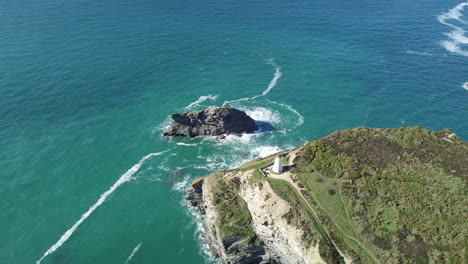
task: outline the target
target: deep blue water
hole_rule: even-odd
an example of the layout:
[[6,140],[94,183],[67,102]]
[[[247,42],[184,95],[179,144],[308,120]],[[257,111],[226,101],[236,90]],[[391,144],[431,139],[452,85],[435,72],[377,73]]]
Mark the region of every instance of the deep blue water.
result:
[[[210,261],[200,242],[196,220],[183,203],[184,191],[192,180],[217,170],[235,167],[250,159],[280,150],[299,146],[307,141],[322,137],[336,130],[360,126],[380,127],[421,126],[437,130],[449,128],[468,141],[468,91],[462,87],[468,80],[468,2],[456,1],[297,1],[178,1],[135,0],[131,1],[47,0],[41,1],[0,1],[0,169],[0,263],[111,263],[202,263]],[[257,120],[271,123],[274,130],[240,138],[195,140],[164,139],[160,135],[172,112],[195,110],[224,105],[244,109]]]

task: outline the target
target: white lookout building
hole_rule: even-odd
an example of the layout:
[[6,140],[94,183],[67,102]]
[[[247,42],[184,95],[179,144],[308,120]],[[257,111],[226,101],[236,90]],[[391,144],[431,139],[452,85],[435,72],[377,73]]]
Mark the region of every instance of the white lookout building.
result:
[[280,157],[276,157],[274,162],[273,167],[272,169],[274,173],[279,173],[283,172],[282,162]]

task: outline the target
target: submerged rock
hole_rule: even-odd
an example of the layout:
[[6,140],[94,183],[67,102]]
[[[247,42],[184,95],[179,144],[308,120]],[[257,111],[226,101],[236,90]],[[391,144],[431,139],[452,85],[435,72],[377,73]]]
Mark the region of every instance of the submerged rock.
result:
[[232,108],[220,107],[222,108],[211,108],[206,110],[194,112],[180,113],[172,114],[172,118],[174,121],[171,126],[166,129],[163,134],[165,136],[176,136],[189,137],[191,138],[199,136],[216,136],[234,134],[239,135],[242,133],[253,133],[258,128],[254,120],[243,111]]

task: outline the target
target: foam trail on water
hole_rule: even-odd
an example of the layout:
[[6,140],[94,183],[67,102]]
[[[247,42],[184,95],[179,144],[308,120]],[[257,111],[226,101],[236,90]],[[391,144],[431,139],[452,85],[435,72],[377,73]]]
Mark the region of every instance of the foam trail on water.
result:
[[187,110],[200,105],[202,103],[208,100],[215,101],[218,97],[218,95],[209,95],[205,96],[200,96],[199,99],[194,102],[191,103],[183,109],[187,109]]
[[281,68],[275,63],[273,58],[268,59],[268,63],[274,66],[275,70],[274,76],[272,80],[270,82],[266,90],[264,92],[263,90],[262,96],[264,96],[268,94],[276,85],[278,81],[281,77],[282,75]]
[[222,106],[224,106],[228,104],[232,104],[234,102],[253,100],[262,96],[266,96],[277,84],[278,81],[282,76],[281,68],[274,62],[274,58],[268,58],[267,63],[273,66],[275,70],[274,76],[267,87],[262,93],[262,94],[251,97],[247,97],[229,101],[225,101]]
[[185,146],[197,146],[197,144],[192,144],[180,142],[176,143],[176,145]]
[[433,54],[428,52],[421,52],[410,50],[406,50],[407,55],[408,54],[411,54],[423,56],[433,56]]
[[161,155],[169,150],[161,152],[149,154],[143,157],[138,163],[134,165],[115,182],[110,188],[110,189],[103,193],[95,204],[90,207],[87,212],[85,212],[77,222],[61,236],[59,240],[46,251],[40,259],[36,261],[36,264],[40,264],[43,259],[55,251],[63,245],[71,236],[79,226],[103,203],[106,201],[107,197],[113,193],[118,187],[127,182],[131,180],[132,175],[134,175],[140,168],[145,161],[152,157]]
[[269,100],[267,100],[268,102],[281,106],[288,108],[289,110],[297,115],[298,119],[296,126],[299,126],[303,124],[304,122],[304,118],[297,110],[286,104],[283,104],[279,103]]
[[127,264],[133,257],[138,251],[140,248],[142,244],[141,241],[133,250],[130,255],[125,262],[125,264]]
[[454,30],[451,32],[446,34],[450,40],[446,40],[439,42],[447,51],[468,57],[468,50],[463,49],[462,45],[468,45],[468,37],[465,36],[466,31],[460,27],[456,25],[449,22],[448,21],[454,20],[460,22],[458,23],[467,24],[462,18],[463,16],[462,11],[463,13],[464,8],[468,6],[468,2],[464,2],[459,4],[447,12],[437,16],[438,21],[443,24],[452,28]]
[[232,104],[234,102],[246,101],[255,99],[259,97],[261,95],[256,95],[258,96],[251,97],[247,97],[234,100],[229,101],[225,101],[222,106],[224,107],[225,106],[228,104]]

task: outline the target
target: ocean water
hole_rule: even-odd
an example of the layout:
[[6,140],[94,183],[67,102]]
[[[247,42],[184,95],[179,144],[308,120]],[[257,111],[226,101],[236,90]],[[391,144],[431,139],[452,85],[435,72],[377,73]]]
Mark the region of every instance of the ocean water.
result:
[[[250,159],[299,146],[308,141],[322,137],[336,130],[362,126],[378,127],[421,126],[438,130],[449,128],[468,141],[468,91],[462,87],[468,80],[468,2],[432,0],[412,1],[323,1],[297,1],[256,0],[252,1],[80,0],[0,0],[0,263],[213,263],[200,241],[198,221],[184,204],[184,192],[192,180],[217,170],[235,167]],[[172,113],[222,105],[236,107],[246,111],[257,120],[268,123],[260,133],[225,139],[167,139],[160,136]]]

